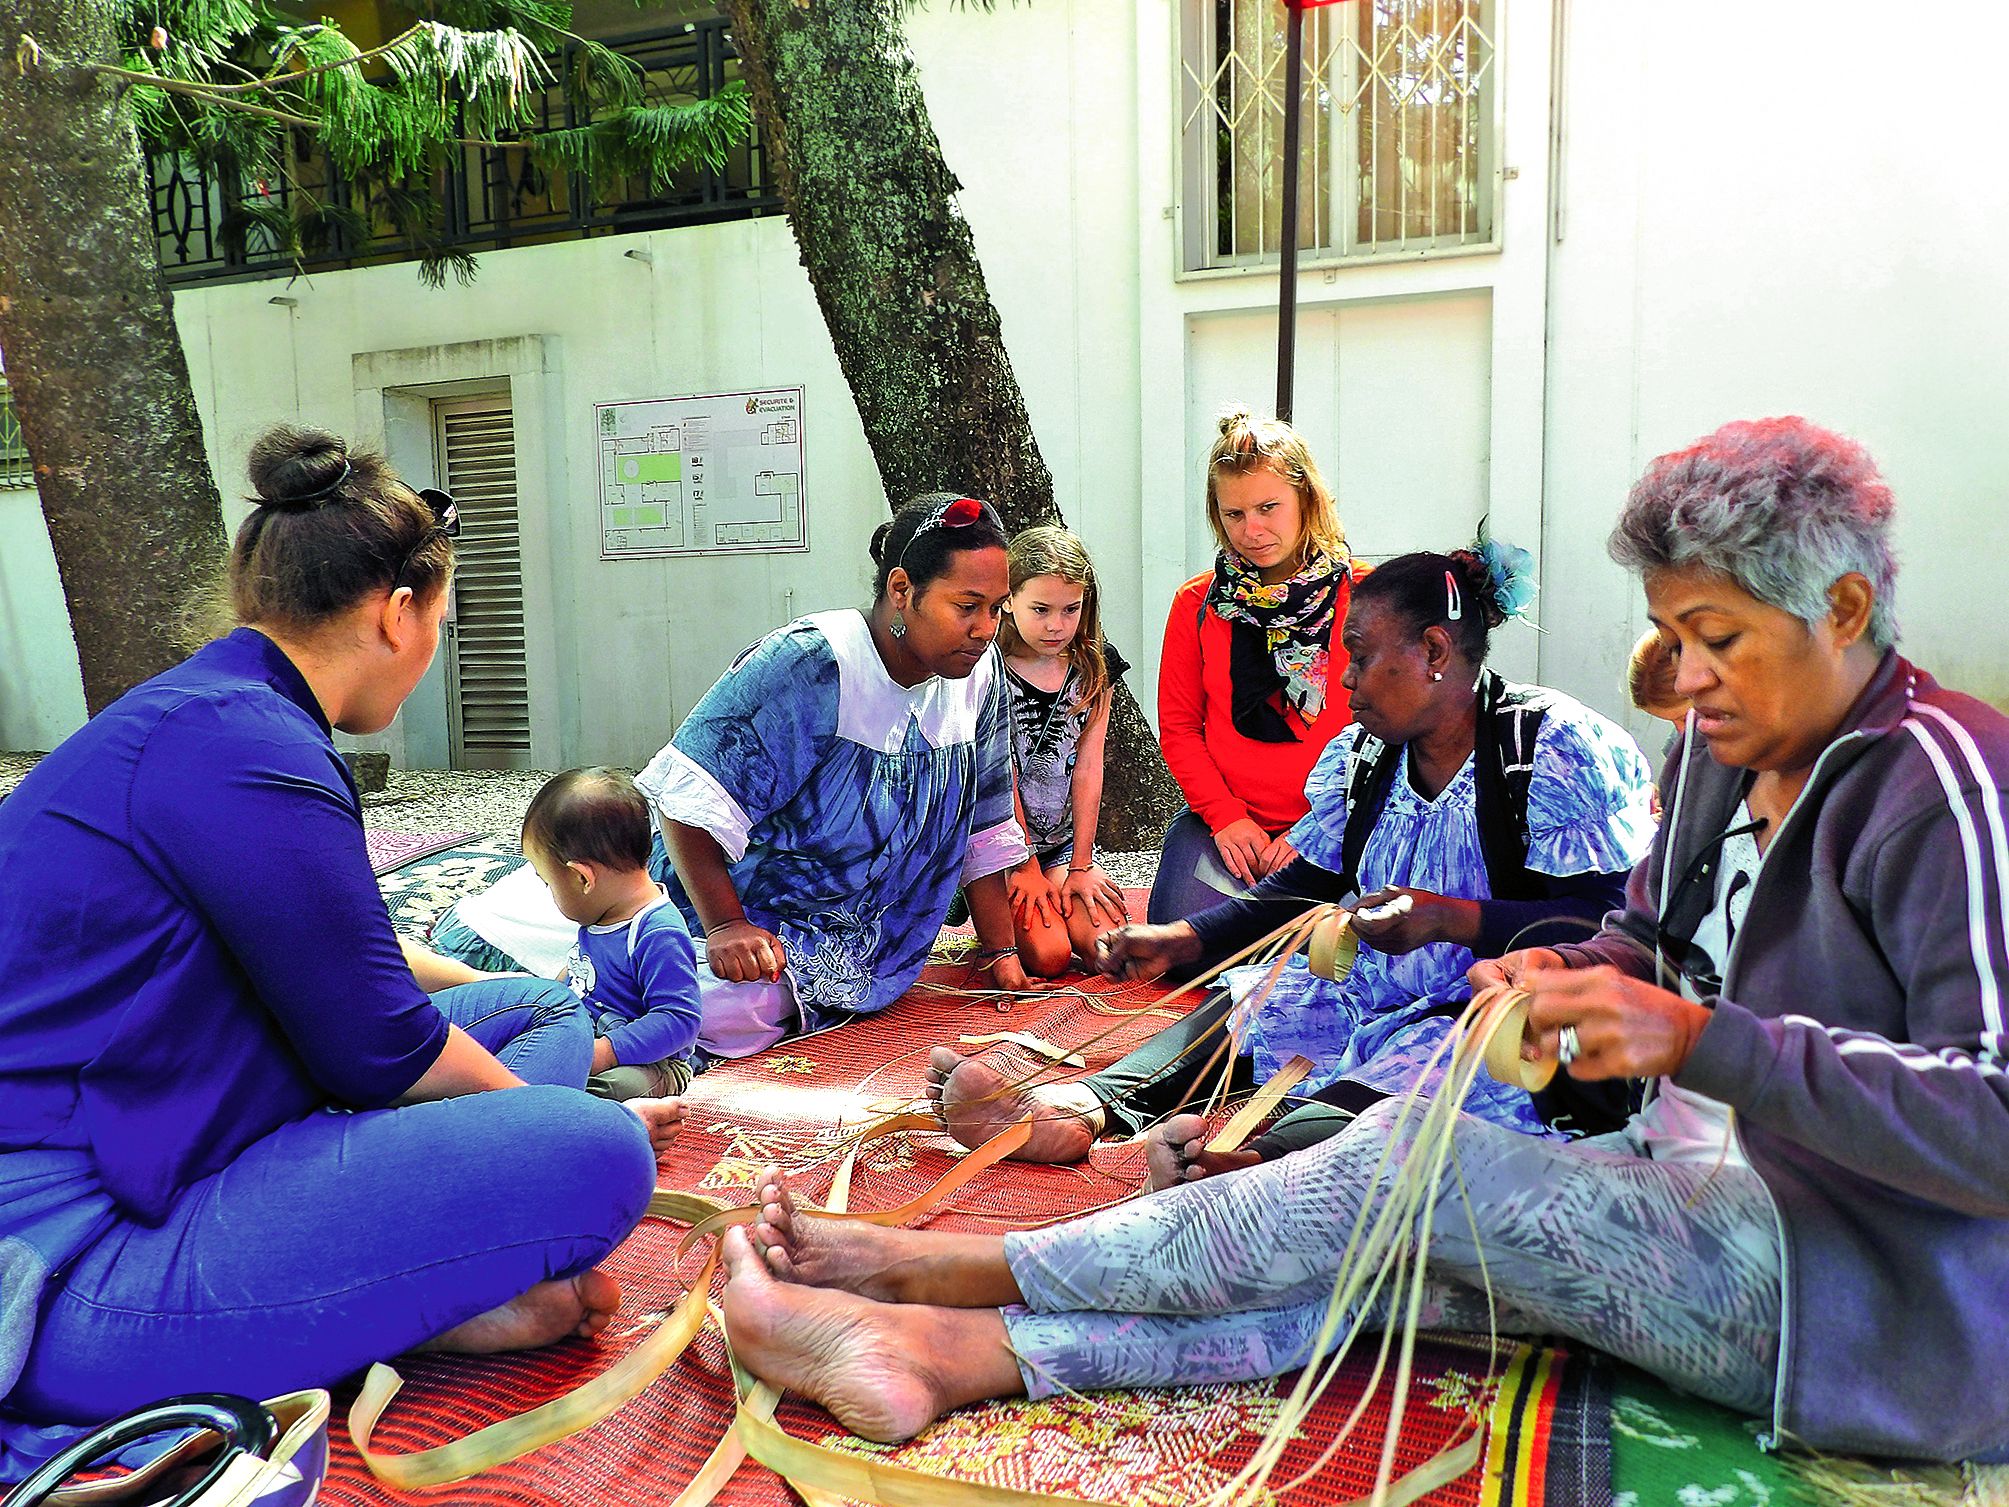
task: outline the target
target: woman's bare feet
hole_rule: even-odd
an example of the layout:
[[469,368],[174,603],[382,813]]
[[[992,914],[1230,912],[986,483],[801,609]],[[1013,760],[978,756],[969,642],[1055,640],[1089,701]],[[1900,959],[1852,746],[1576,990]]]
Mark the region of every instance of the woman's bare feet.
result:
[[777,1387],[796,1392],[826,1407],[847,1428],[870,1441],[893,1442],[909,1439],[951,1407],[988,1397],[1017,1395],[1023,1386],[1006,1341],[1001,1317],[995,1310],[954,1310],[882,1304],[845,1292],[776,1282],[743,1228],[728,1231],[723,1248],[729,1277],[723,1300],[727,1331],[737,1358],[755,1375]]
[[420,1346],[419,1350],[485,1353],[540,1347],[568,1337],[592,1337],[607,1327],[619,1306],[622,1291],[617,1281],[608,1273],[592,1268],[573,1277],[540,1282],[515,1299],[452,1328]]
[[642,1121],[649,1133],[653,1151],[660,1156],[681,1130],[685,1116],[683,1101],[677,1097],[627,1100],[627,1105]]
[[763,1168],[756,1189],[762,1215],[746,1229],[754,1250],[773,1276],[787,1282],[840,1290],[885,1303],[926,1304],[954,1308],[1003,1306],[1023,1298],[1004,1258],[1002,1237],[881,1226],[799,1210],[778,1166]]
[[1149,1189],[1156,1191],[1260,1163],[1262,1156],[1246,1149],[1222,1153],[1208,1152],[1205,1148],[1212,1127],[1205,1116],[1190,1113],[1173,1116],[1151,1129],[1145,1139]]
[[757,1190],[762,1216],[747,1228],[755,1253],[775,1278],[804,1285],[833,1288],[883,1302],[902,1301],[894,1271],[913,1243],[914,1232],[854,1221],[806,1216],[798,1210],[792,1194],[776,1166],[762,1169]]
[[1092,1092],[1076,1084],[1026,1084],[1039,1068],[1015,1051],[999,1048],[963,1058],[944,1045],[930,1053],[927,1093],[950,1134],[965,1147],[977,1148],[1029,1117],[1036,1122],[1027,1144],[1011,1154],[1012,1159],[1039,1162],[1076,1162],[1085,1158],[1101,1127],[1102,1114]]

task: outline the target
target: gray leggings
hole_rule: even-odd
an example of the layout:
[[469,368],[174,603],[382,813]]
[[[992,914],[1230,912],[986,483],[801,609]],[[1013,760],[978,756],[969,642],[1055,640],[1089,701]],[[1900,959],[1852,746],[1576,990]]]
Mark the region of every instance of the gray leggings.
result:
[[[1005,1236],[1006,1259],[1025,1301],[1003,1314],[1029,1393],[1252,1380],[1302,1365],[1325,1314],[1341,1251],[1391,1134],[1398,1102],[1367,1109],[1343,1134],[1299,1153],[1125,1204],[1069,1223]],[[1478,1228],[1501,1333],[1566,1335],[1602,1348],[1704,1397],[1754,1415],[1771,1410],[1781,1314],[1781,1257],[1771,1199],[1749,1168],[1654,1162],[1630,1130],[1572,1144],[1533,1138],[1463,1115],[1456,1131],[1457,1158]],[[1455,1180],[1447,1171],[1433,1220],[1423,1321],[1429,1327],[1485,1331],[1488,1322],[1478,1252]]]

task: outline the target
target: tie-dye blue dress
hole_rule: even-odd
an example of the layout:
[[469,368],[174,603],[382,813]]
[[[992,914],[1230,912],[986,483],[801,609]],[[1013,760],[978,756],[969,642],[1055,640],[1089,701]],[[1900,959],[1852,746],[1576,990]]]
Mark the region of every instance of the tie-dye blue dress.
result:
[[[1306,1092],[1346,1079],[1395,1095],[1415,1084],[1452,1023],[1441,1011],[1471,997],[1465,977],[1475,955],[1456,943],[1436,943],[1395,956],[1362,944],[1354,970],[1337,985],[1312,975],[1299,955],[1248,1019],[1246,1039],[1259,1082],[1299,1053],[1318,1065],[1306,1080]],[[1628,871],[1648,849],[1654,830],[1650,809],[1651,772],[1632,738],[1616,724],[1570,698],[1556,695],[1536,738],[1530,783],[1528,869],[1556,877]],[[1367,841],[1359,864],[1362,893],[1394,885],[1472,900],[1492,898],[1479,835],[1474,767],[1471,758],[1431,801],[1418,794],[1403,768]],[[1342,872],[1350,765],[1362,732],[1357,725],[1341,733],[1322,755],[1306,784],[1310,810],[1287,834],[1301,856],[1322,867]],[[1475,1114],[1532,1134],[1544,1131],[1528,1095],[1481,1074],[1467,1108]],[[1241,967],[1227,977],[1245,1005],[1262,972]]]
[[[1027,850],[1013,810],[1009,721],[996,654],[985,657],[965,680],[935,678],[904,688],[888,676],[862,613],[846,610],[811,615],[780,628],[749,649],[707,693],[637,782],[666,817],[708,831],[719,843],[747,918],[779,935],[788,951],[786,974],[807,1030],[891,1004],[917,978],[958,886],[1022,862]],[[672,896],[695,922],[695,913],[681,885],[671,884]]]

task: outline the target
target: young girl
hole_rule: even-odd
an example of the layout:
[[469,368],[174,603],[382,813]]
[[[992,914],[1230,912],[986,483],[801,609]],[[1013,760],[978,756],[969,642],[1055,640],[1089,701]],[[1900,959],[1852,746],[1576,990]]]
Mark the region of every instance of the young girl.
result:
[[1113,682],[1128,666],[1102,643],[1094,569],[1079,538],[1061,527],[1038,526],[1018,534],[1008,549],[1010,596],[998,635],[1010,692],[1014,774],[1020,814],[1031,857],[1008,878],[1018,949],[1026,971],[1049,978],[1064,972],[1073,954],[1091,967],[1096,936],[1128,920],[1122,892],[1093,860],[1103,780],[1103,754]]

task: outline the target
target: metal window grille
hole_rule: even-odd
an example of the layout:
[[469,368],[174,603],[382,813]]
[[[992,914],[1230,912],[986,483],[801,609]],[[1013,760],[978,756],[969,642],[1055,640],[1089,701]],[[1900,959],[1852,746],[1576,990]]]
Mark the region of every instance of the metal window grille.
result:
[[[256,179],[207,175],[185,156],[153,150],[145,153],[160,262],[170,282],[290,275],[296,268],[262,218],[277,210],[298,222],[307,270],[406,259],[414,254],[375,208],[362,203],[309,134],[294,132],[285,171]],[[780,208],[757,130],[729,153],[722,172],[690,166],[663,188],[635,178],[594,193],[590,185],[540,168],[522,147],[468,147],[451,156],[431,187],[446,209],[443,246],[472,250],[766,214]],[[707,98],[741,76],[741,65],[724,16],[600,39],[641,66],[646,75],[645,99],[657,105]],[[571,88],[574,47],[550,61],[558,80],[535,101],[541,129],[589,124],[590,108]],[[368,219],[369,234],[359,236],[322,206],[353,206]]]
[[[1498,0],[1351,0],[1305,14],[1299,255],[1328,260],[1423,254],[1495,244],[1499,78],[1494,43]],[[1281,235],[1285,10],[1281,0],[1184,0],[1181,15],[1180,120],[1185,209],[1183,235],[1185,270],[1264,265],[1278,259]]]
[[0,377],[0,488],[20,488],[34,486],[31,462],[23,436],[11,391],[4,377]]

